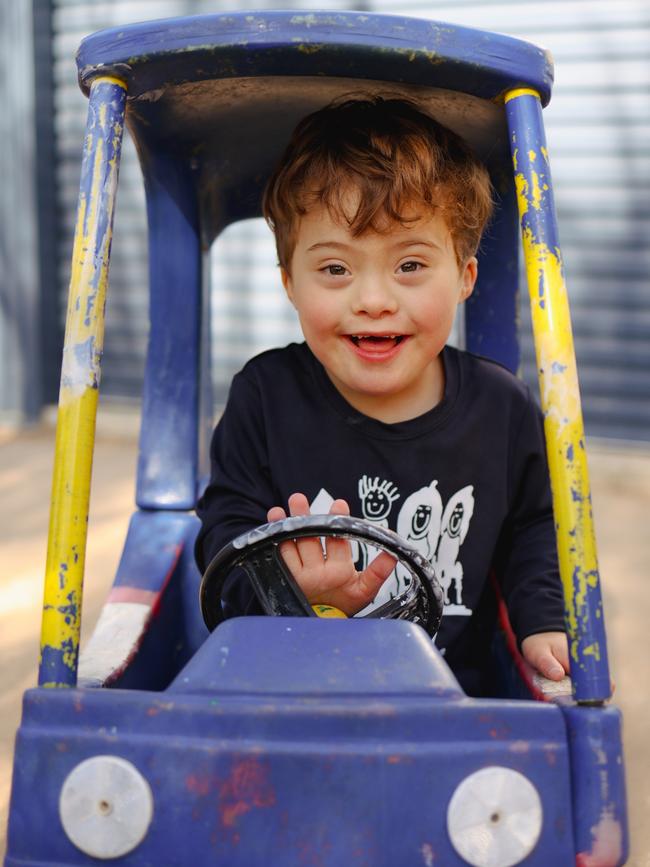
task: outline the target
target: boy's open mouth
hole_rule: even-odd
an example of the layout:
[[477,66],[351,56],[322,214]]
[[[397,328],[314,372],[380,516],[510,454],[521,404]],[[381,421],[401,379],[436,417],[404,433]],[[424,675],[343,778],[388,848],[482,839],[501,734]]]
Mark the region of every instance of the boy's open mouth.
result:
[[348,335],[351,342],[357,347],[367,351],[376,352],[387,351],[396,347],[403,341],[405,335],[400,335],[394,334],[392,335]]

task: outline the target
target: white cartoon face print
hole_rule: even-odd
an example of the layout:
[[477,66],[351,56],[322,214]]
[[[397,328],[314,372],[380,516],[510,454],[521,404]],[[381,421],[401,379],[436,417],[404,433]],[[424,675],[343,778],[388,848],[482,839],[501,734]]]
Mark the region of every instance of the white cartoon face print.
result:
[[[371,522],[385,528],[389,527],[388,517],[393,504],[400,496],[395,485],[391,482],[377,477],[371,478],[365,475],[358,482],[358,493],[361,504],[362,517]],[[379,553],[379,549],[369,545],[353,543],[353,555],[357,569],[362,572]]]
[[358,491],[362,509],[362,516],[366,519],[388,528],[387,518],[391,510],[392,505],[400,496],[395,485],[386,480],[381,480],[377,477],[371,479],[365,475],[359,480]]
[[[443,591],[446,615],[468,616],[473,612],[463,604],[463,567],[459,557],[460,549],[467,536],[474,510],[473,486],[468,485],[456,492],[444,506],[436,479],[407,496],[397,514],[396,529],[398,535],[410,542],[421,554],[432,562]],[[362,517],[382,527],[390,527],[389,518],[393,505],[401,496],[395,484],[387,480],[363,475],[357,484]],[[364,614],[402,593],[410,581],[410,572],[399,563],[385,582],[374,601],[359,614]],[[378,548],[353,541],[351,545],[355,567],[361,572],[377,556]],[[323,487],[311,505],[312,513],[327,513],[334,499]]]
[[472,613],[463,604],[463,567],[458,557],[460,548],[466,538],[474,508],[473,486],[466,486],[449,499],[442,516],[440,537],[434,562],[438,579],[442,586],[446,608],[444,613],[453,614]]
[[[430,485],[422,487],[407,498],[402,505],[397,520],[397,534],[412,543],[423,556],[432,561],[436,552],[440,531],[443,508],[442,500],[437,489],[437,481],[434,480]],[[391,588],[394,596],[399,593],[411,582],[410,573],[406,567],[398,563],[394,573],[384,586],[390,583],[395,585]]]

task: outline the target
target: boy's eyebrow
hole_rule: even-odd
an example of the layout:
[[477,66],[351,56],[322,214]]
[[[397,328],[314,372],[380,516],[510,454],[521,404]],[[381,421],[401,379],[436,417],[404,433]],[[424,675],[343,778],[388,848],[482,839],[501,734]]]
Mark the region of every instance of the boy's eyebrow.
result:
[[[437,242],[421,238],[413,238],[395,242],[390,246],[397,247],[425,246],[434,249],[441,249],[441,245]],[[315,251],[322,248],[350,249],[355,245],[332,240],[325,240],[327,241],[317,242],[307,248],[307,252]]]
[[324,247],[329,248],[349,249],[352,245],[347,244],[343,242],[325,240],[327,241],[317,242],[310,246],[307,250],[307,253]]
[[400,241],[396,241],[393,246],[398,247],[424,246],[436,249],[440,249],[441,245],[435,241],[428,240],[423,238],[411,238]]

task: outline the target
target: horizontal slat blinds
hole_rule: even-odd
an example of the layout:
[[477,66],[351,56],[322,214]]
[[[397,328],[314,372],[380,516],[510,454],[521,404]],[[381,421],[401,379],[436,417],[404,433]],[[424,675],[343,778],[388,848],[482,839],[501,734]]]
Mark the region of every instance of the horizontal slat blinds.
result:
[[[557,63],[554,96],[545,116],[562,243],[571,302],[587,432],[592,435],[650,441],[650,51],[650,5],[644,0],[500,0],[458,0],[439,4],[416,0],[374,0],[363,7],[374,11],[418,16],[507,33],[549,48]],[[261,221],[250,221],[228,229],[214,247],[212,274],[216,397],[223,401],[231,375],[253,353],[298,337],[297,323],[289,305],[283,300],[272,238]],[[135,2],[82,2],[55,0],[54,58],[57,179],[62,219],[59,236],[59,277],[62,295],[66,292],[86,103],[76,85],[74,53],[82,37],[96,29],[151,18],[219,11],[213,3],[176,0],[139,0]],[[146,232],[142,186],[131,142],[126,141],[116,217],[102,392],[120,398],[136,396],[140,388],[147,334],[146,269]],[[523,304],[525,378],[534,380],[534,364],[526,308]],[[299,3],[295,8],[319,8],[322,4]],[[249,8],[271,8],[271,4],[254,3]]]

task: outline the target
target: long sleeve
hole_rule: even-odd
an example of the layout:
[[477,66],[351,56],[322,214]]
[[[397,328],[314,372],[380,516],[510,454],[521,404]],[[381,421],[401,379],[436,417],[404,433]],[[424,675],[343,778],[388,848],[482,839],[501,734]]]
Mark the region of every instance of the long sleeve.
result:
[[564,630],[564,603],[558,569],[553,512],[541,413],[531,399],[528,403],[519,427],[512,439],[508,484],[511,506],[498,547],[501,561],[497,566],[512,625],[519,642],[529,635],[540,632]]
[[[222,547],[238,535],[265,522],[268,508],[276,502],[269,473],[266,438],[257,383],[243,371],[234,378],[226,408],[214,432],[211,445],[211,481],[197,505],[196,510],[202,525],[196,542],[195,553],[200,570],[204,572],[211,560]],[[243,570],[235,570],[226,582],[222,596],[225,616],[263,613],[248,579]]]

